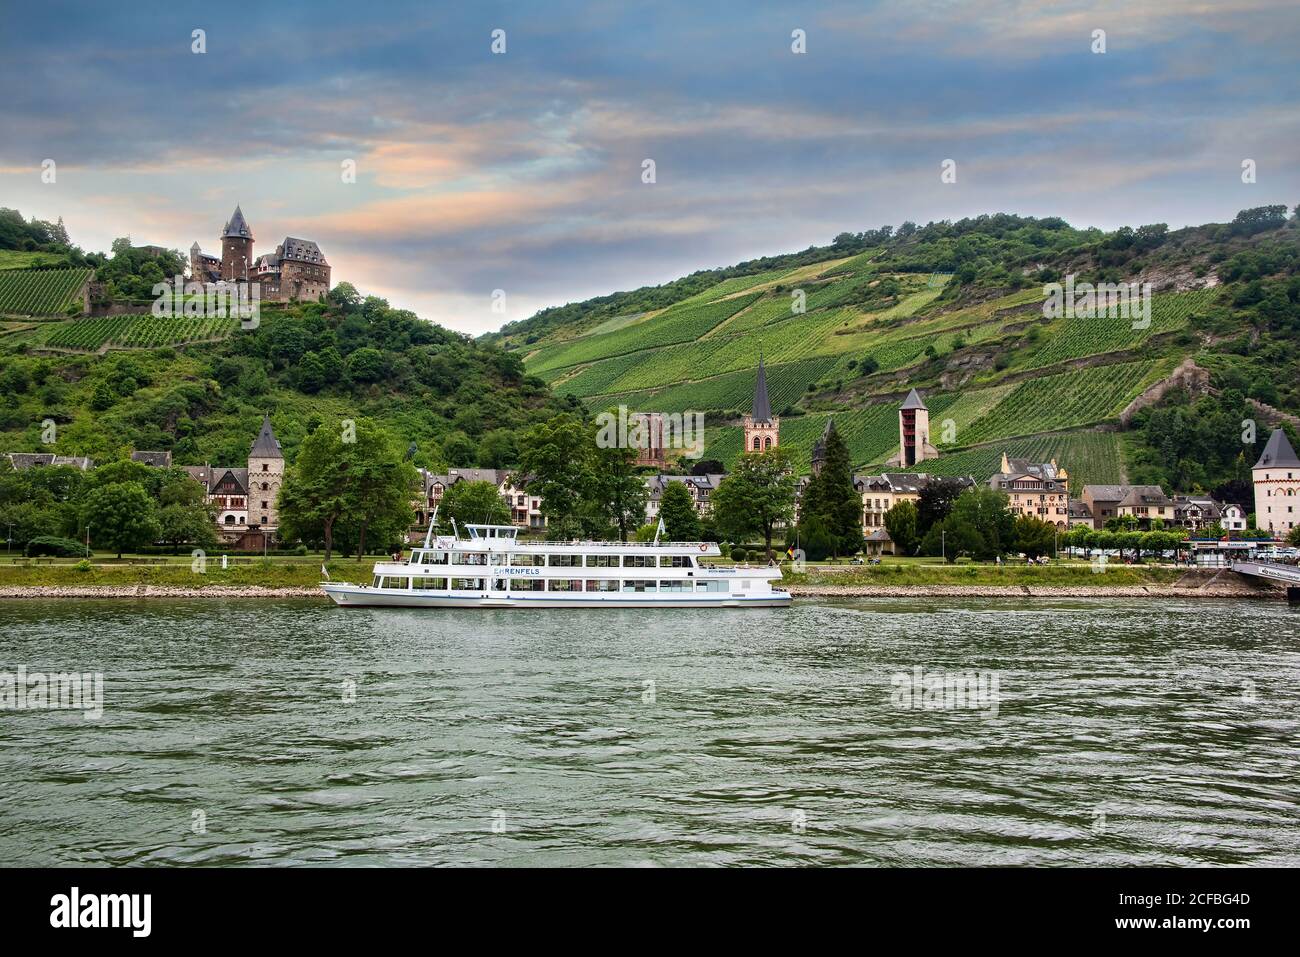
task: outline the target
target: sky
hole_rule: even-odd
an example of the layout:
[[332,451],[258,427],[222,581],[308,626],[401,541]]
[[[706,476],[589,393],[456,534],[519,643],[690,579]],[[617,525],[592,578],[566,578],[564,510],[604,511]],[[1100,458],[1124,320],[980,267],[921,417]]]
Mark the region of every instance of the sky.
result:
[[[692,271],[827,243],[839,232],[997,212],[1062,217],[1078,227],[1228,221],[1241,207],[1300,202],[1300,4],[1293,0],[1105,0],[1098,2],[899,0],[811,3],[546,2],[486,3],[34,3],[0,0],[0,205],[64,224],[83,250],[107,250],[113,238],[219,253],[219,232],[238,202],[256,236],[255,254],[270,252],[288,235],[317,241],[340,280],[446,326],[477,335],[550,306],[673,279]],[[955,163],[956,182],[942,182],[944,160]],[[1254,160],[1255,183],[1241,181],[1245,160]],[[54,160],[54,183],[41,179],[45,160]],[[504,31],[504,52],[493,52],[493,31]]]

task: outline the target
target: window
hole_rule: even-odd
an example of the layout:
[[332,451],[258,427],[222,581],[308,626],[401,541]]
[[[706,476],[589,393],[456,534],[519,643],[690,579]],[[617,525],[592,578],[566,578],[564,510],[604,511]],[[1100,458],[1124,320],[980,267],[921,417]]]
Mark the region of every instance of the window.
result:
[[624,580],[622,584],[622,592],[654,592],[656,589],[656,582],[652,580]]
[[492,589],[498,591],[506,591],[508,587],[508,583],[509,579],[500,577],[492,579]]
[[381,587],[393,589],[406,589],[408,586],[409,579],[392,576],[387,576],[383,578],[383,583]]
[[421,564],[448,564],[448,553],[444,552],[425,552],[421,557]]
[[637,568],[656,567],[657,563],[657,556],[631,555],[623,556],[623,567],[630,568]]
[[591,592],[615,592],[619,590],[619,580],[611,579],[586,580],[586,591]]
[[544,590],[545,584],[545,580],[540,578],[535,578],[521,579],[517,578],[510,581],[510,591],[515,592],[539,592]]
[[661,562],[661,567],[686,568],[690,568],[694,567],[694,558],[691,556],[666,556]]
[[700,581],[696,582],[696,590],[699,592],[727,592],[729,589],[727,580],[721,581]]
[[269,464],[263,462],[262,467],[262,472],[269,472]]
[[582,567],[582,555],[553,555],[549,557],[549,565],[552,567]]
[[526,567],[543,566],[545,563],[545,556],[538,554],[521,554],[517,553],[510,555],[510,565],[516,567]]
[[451,581],[451,590],[457,590],[480,591],[484,590],[484,578],[453,578]]
[[616,555],[590,555],[586,557],[586,567],[614,568],[619,567],[619,557]]
[[264,501],[261,502],[261,507],[262,509],[266,509],[270,506],[268,506],[268,502],[264,500]]
[[451,564],[460,565],[487,565],[487,554],[482,552],[453,552],[451,555]]
[[430,590],[446,590],[447,586],[447,579],[438,577],[427,577],[421,578],[417,577],[412,580],[412,587],[415,589]]
[[677,579],[679,580],[663,580],[659,582],[659,591],[682,592],[691,590],[690,586],[691,582],[688,580]]
[[580,592],[583,590],[582,585],[582,580],[570,579],[554,579],[549,581],[548,590],[554,592]]

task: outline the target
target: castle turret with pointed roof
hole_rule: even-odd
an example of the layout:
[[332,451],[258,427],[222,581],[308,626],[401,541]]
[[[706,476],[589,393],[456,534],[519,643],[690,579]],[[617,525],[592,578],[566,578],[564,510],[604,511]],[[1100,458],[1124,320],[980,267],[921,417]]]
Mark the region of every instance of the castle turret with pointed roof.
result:
[[900,448],[898,455],[889,460],[887,464],[903,469],[910,468],[926,460],[938,458],[938,450],[929,441],[929,410],[914,387],[908,394],[899,409],[899,426]]
[[1283,429],[1277,428],[1272,433],[1259,459],[1252,469],[1255,503],[1256,528],[1270,532],[1276,539],[1285,539],[1293,529],[1300,525],[1300,460]]
[[222,278],[228,281],[248,279],[254,263],[253,252],[254,238],[238,204],[234,212],[225,225],[220,237],[222,245],[221,268]]
[[273,532],[278,526],[277,498],[284,478],[285,462],[281,446],[273,431],[269,415],[265,415],[260,430],[251,447],[248,460],[248,523],[250,527],[260,526]]
[[768,395],[764,361],[760,353],[752,411],[744,420],[744,435],[745,451],[750,453],[766,451],[779,446],[779,417],[772,415]]

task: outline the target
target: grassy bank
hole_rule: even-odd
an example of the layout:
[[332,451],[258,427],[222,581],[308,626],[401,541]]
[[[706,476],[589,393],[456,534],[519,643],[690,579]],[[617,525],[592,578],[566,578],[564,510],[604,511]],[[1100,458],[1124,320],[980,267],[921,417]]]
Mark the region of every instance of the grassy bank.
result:
[[945,565],[906,563],[883,564],[878,566],[812,567],[802,573],[786,572],[784,581],[789,584],[822,587],[888,587],[946,585],[992,586],[1089,587],[1099,588],[1173,583],[1187,574],[1188,569],[1147,566],[1108,565],[1100,573],[1086,562],[1046,566],[1006,565]]
[[[215,586],[258,586],[270,588],[314,588],[322,579],[320,562],[259,561],[237,564],[222,570],[219,561],[209,561],[204,573],[193,572],[189,562],[154,565],[132,564],[91,564],[87,570],[72,563],[33,565],[0,565],[0,587],[29,587],[44,586],[123,587],[147,585],[199,588]],[[330,578],[337,581],[370,582],[373,561],[344,560],[328,563]]]

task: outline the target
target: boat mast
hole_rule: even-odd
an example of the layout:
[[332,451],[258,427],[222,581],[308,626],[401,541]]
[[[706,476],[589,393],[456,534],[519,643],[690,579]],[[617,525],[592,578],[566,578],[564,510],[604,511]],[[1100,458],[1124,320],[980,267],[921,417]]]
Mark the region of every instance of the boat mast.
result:
[[429,526],[422,546],[426,549],[430,549],[431,539],[439,505],[435,505],[430,517]]

